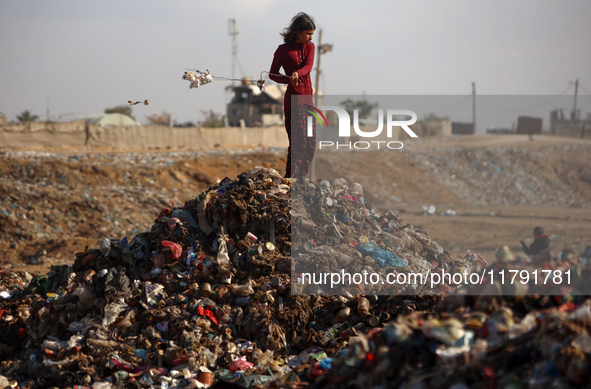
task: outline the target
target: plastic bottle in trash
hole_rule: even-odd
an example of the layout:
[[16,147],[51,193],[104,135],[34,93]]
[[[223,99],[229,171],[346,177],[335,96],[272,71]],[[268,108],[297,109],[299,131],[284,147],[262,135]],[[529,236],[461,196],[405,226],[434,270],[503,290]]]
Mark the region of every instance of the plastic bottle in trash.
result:
[[316,225],[313,221],[304,219],[302,219],[301,222],[300,226],[303,231],[309,231],[313,230]]
[[357,336],[357,331],[355,327],[350,327],[340,332],[340,336],[346,339],[347,339],[352,336]]
[[96,381],[98,382],[94,382],[92,386],[92,389],[108,389],[112,388],[112,386],[110,382],[106,381]]
[[129,373],[125,370],[119,370],[115,372],[114,375],[117,381],[121,381],[125,380],[129,378]]
[[109,304],[105,306],[104,311],[105,316],[102,322],[103,327],[106,327],[115,322],[120,313],[126,308],[126,304],[117,302]]
[[373,327],[377,327],[380,323],[378,317],[371,315],[369,315],[366,319],[366,323],[371,326]]
[[358,300],[357,310],[360,315],[365,316],[369,315],[370,303],[368,299],[364,297],[360,297],[359,302]]
[[231,285],[231,288],[234,294],[238,296],[248,296],[254,294],[254,289],[249,285]]
[[356,182],[350,185],[348,189],[351,196],[358,197],[364,196],[363,195],[363,187],[358,183]]
[[345,307],[338,312],[333,321],[334,324],[345,321],[349,316],[350,314],[350,309],[349,307]]
[[108,238],[104,238],[101,243],[100,250],[102,255],[106,257],[107,256],[109,255],[111,247],[111,240]]
[[342,327],[343,323],[339,323],[334,325],[325,331],[322,338],[321,343],[322,345],[326,345],[333,339],[334,339],[337,334],[339,334],[339,329]]
[[258,348],[257,348],[255,349],[254,349],[251,355],[252,360],[253,360],[258,364],[260,363],[260,359],[262,359],[263,355],[264,355],[262,350]]
[[210,331],[211,329],[210,325],[210,321],[202,317],[199,317],[196,321],[196,325],[201,328],[205,331]]
[[208,297],[210,296],[212,292],[212,288],[210,284],[208,283],[204,283],[201,288],[201,295],[204,297]]

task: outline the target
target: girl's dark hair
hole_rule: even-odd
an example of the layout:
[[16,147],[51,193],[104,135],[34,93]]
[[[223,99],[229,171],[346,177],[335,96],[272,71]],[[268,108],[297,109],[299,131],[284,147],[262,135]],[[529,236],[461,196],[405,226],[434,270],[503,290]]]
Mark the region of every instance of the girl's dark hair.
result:
[[298,36],[302,31],[309,30],[315,30],[316,28],[315,24],[312,18],[304,12],[300,12],[293,18],[290,24],[281,34],[283,36],[285,44],[293,44],[297,41]]

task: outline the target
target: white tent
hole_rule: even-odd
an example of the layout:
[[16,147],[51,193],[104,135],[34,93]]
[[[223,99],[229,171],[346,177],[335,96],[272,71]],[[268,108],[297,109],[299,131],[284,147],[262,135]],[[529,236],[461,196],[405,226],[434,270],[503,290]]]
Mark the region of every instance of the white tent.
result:
[[136,120],[127,115],[119,113],[105,113],[105,114],[86,116],[82,118],[88,123],[95,124],[102,126],[134,126],[141,125]]

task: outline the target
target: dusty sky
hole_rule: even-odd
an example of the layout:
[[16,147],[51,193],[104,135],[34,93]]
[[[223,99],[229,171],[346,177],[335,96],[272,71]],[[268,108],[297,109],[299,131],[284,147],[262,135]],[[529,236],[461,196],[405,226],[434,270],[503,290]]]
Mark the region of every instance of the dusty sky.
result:
[[226,88],[231,82],[219,81],[189,91],[189,82],[180,79],[186,68],[209,69],[214,76],[231,77],[231,39],[228,33],[228,18],[237,20],[240,67],[236,66],[236,75],[257,79],[261,71],[268,70],[276,47],[282,43],[279,33],[299,10],[309,13],[323,32],[323,43],[333,43],[333,51],[322,56],[320,90],[327,94],[437,94],[470,95],[472,82],[476,83],[477,94],[573,95],[574,87],[568,84],[579,78],[581,94],[589,94],[591,87],[591,2],[584,0],[505,0],[483,1],[461,0],[433,1],[341,1],[217,0],[205,1],[103,0],[95,2],[72,0],[48,1],[0,0],[0,110],[12,121],[26,108],[45,120],[48,108],[50,120],[70,120],[77,116],[102,113],[105,108],[126,104],[128,100],[150,100],[150,106],[134,106],[133,113],[142,123],[147,115],[168,111],[177,122],[202,120],[201,110],[224,111],[230,96]]

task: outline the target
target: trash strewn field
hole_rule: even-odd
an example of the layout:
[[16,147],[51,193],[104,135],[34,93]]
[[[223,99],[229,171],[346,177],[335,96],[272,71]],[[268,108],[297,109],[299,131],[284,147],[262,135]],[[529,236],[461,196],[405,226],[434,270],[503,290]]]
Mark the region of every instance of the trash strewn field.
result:
[[[591,368],[591,301],[566,289],[553,296],[440,296],[456,286],[417,295],[381,295],[379,290],[348,289],[339,296],[297,295],[291,291],[307,287],[292,277],[295,253],[319,255],[316,265],[340,268],[382,264],[403,272],[425,267],[431,270],[489,266],[496,260],[490,252],[465,255],[477,235],[468,218],[493,219],[482,228],[492,241],[516,230],[513,240],[530,239],[531,229],[540,223],[553,233],[553,266],[565,266],[557,257],[562,248],[575,247],[582,280],[588,275],[588,219],[584,209],[572,209],[590,203],[584,164],[561,181],[564,191],[548,191],[546,208],[536,208],[533,217],[521,208],[510,217],[484,214],[470,216],[485,198],[488,206],[496,200],[486,185],[477,186],[476,173],[461,162],[467,157],[481,161],[471,165],[478,172],[483,160],[509,154],[534,161],[540,156],[559,163],[566,154],[589,155],[591,146],[542,144],[531,154],[497,145],[486,159],[477,145],[471,154],[417,147],[409,156],[396,156],[401,181],[394,186],[397,206],[393,210],[367,204],[389,204],[380,187],[370,185],[380,171],[357,187],[345,179],[335,180],[319,160],[318,175],[326,174],[327,181],[293,182],[272,169],[285,163],[281,151],[198,153],[189,152],[139,153],[6,152],[1,157],[2,186],[0,216],[5,267],[0,272],[0,385],[27,387],[207,387],[234,384],[238,387],[368,387],[425,388],[588,387]],[[292,240],[292,228],[312,228],[297,208],[292,209],[292,195],[296,186],[309,202],[329,187],[331,197],[348,205],[323,218],[316,215],[312,223],[332,245],[321,256],[310,242]],[[524,194],[509,187],[497,201],[500,213],[507,212],[503,202]],[[559,184],[552,179],[563,176],[559,166],[548,180],[535,182],[537,192]],[[448,251],[439,234],[461,246],[457,254]],[[456,188],[444,178],[451,173],[465,183]],[[439,223],[449,223],[450,231],[430,232]],[[347,226],[354,222],[365,228],[362,235]],[[452,169],[437,153],[458,164]],[[527,170],[519,172],[522,182],[531,173]],[[474,203],[462,189],[470,186]]]

